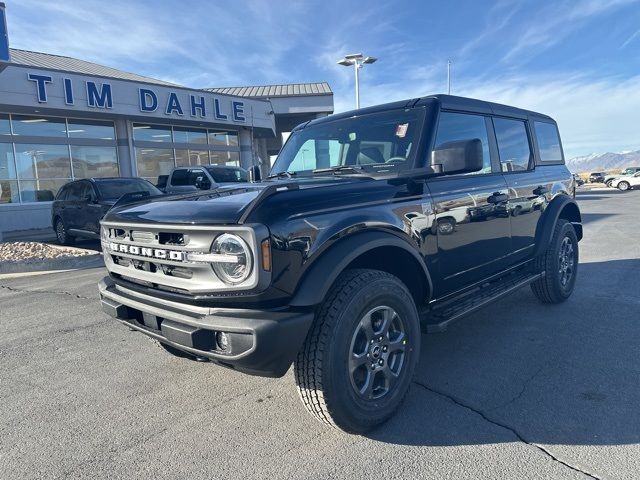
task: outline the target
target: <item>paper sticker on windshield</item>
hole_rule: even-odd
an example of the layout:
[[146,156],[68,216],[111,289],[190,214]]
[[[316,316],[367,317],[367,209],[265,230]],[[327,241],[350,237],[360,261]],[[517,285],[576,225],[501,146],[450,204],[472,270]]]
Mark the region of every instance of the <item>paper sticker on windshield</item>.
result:
[[403,123],[405,124],[399,124],[396,129],[396,133],[395,131],[396,136],[400,138],[404,138],[406,136],[408,128],[408,123]]

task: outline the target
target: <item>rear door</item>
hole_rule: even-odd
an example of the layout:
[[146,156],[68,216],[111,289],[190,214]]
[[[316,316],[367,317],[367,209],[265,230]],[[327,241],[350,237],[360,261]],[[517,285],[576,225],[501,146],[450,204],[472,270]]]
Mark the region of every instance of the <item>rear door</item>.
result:
[[84,191],[83,182],[77,181],[70,184],[68,188],[68,192],[64,204],[64,209],[62,213],[63,219],[67,229],[80,229],[80,222],[79,213],[81,205],[82,197]]
[[[507,207],[511,229],[511,262],[514,263],[530,255],[535,245],[535,235],[538,222],[550,196],[551,184],[544,167],[535,168],[532,137],[527,119],[493,117],[493,123],[501,169],[508,188],[509,196]],[[542,126],[541,130],[547,131],[546,127]]]
[[439,288],[438,296],[446,295],[489,276],[503,268],[503,258],[510,251],[510,223],[506,212],[507,194],[507,185],[498,167],[495,149],[490,137],[491,118],[483,114],[442,111],[439,116],[435,145],[436,150],[440,144],[460,140],[480,139],[482,143],[484,166],[481,171],[468,174],[448,175],[429,180],[428,185],[433,199],[438,250],[438,270],[440,282],[434,282]]

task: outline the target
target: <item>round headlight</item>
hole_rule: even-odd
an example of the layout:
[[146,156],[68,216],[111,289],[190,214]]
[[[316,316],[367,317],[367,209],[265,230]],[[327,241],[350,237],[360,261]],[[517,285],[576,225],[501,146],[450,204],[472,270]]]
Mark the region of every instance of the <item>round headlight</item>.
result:
[[250,276],[252,269],[252,260],[251,251],[246,242],[236,235],[225,233],[216,238],[211,249],[212,254],[221,255],[219,261],[212,262],[212,266],[216,274],[223,282],[233,285],[238,284],[244,281]]

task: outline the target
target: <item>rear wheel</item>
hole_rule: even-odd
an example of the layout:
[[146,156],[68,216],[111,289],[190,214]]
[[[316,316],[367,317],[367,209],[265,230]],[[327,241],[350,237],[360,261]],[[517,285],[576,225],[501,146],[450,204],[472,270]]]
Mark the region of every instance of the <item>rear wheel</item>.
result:
[[58,216],[55,221],[54,227],[56,235],[57,242],[63,245],[72,245],[75,241],[75,237],[68,234],[66,227],[63,220]]
[[295,376],[300,396],[308,411],[320,421],[348,432],[363,433],[384,422],[396,411],[407,393],[419,357],[420,335],[418,315],[413,299],[404,284],[397,277],[381,271],[359,269],[345,272],[338,278],[321,307],[315,322],[295,363]]
[[626,191],[629,190],[630,186],[630,184],[629,183],[625,181],[622,181],[618,183],[617,188],[622,191]]
[[565,219],[558,219],[550,244],[545,252],[536,259],[536,266],[539,271],[544,271],[544,276],[531,284],[532,291],[542,303],[560,303],[566,300],[571,294],[575,284],[579,261],[578,240],[573,225]]

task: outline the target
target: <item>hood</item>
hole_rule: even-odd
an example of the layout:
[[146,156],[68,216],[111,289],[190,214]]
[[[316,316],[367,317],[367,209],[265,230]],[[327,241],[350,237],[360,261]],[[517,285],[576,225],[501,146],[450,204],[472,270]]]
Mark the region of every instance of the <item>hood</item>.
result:
[[104,217],[105,221],[120,223],[161,223],[184,224],[226,224],[237,223],[244,211],[258,196],[264,187],[260,184],[256,184],[249,187],[222,187],[212,191],[193,193],[182,195],[165,196],[145,201],[115,207]]
[[343,177],[335,178],[312,178],[281,181],[268,181],[259,183],[237,184],[221,187],[211,191],[159,197],[127,205],[117,205],[109,211],[103,221],[119,223],[152,223],[175,224],[236,224],[264,199],[280,191],[321,187],[363,180]]

